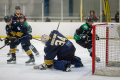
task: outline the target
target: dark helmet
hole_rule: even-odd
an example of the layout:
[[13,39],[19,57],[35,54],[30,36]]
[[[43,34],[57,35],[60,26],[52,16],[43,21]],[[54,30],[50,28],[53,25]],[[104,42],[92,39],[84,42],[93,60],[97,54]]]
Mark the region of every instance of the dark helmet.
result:
[[93,18],[92,17],[88,17],[86,20],[86,22],[93,22]]
[[11,17],[7,15],[7,16],[4,17],[4,19],[6,23],[11,21],[13,19]]
[[19,9],[20,11],[20,6],[17,5],[15,8],[15,10]]
[[24,15],[20,15],[19,19],[24,19],[25,22],[26,20],[26,19]]

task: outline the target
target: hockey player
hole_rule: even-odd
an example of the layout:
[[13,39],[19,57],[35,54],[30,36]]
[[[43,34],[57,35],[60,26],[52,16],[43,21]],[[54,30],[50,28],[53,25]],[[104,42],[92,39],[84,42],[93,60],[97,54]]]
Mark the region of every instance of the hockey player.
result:
[[[71,63],[72,64],[76,67],[82,67],[83,65],[80,58],[76,56],[75,55],[75,50],[76,50],[73,44],[69,40],[56,30],[53,30],[48,37],[48,35],[42,35],[41,40],[45,45],[44,50],[45,53],[44,58],[44,63],[38,66],[39,65],[35,66],[34,65],[34,69],[43,69],[41,70],[45,69],[54,67],[52,68],[65,71],[70,71],[71,67]],[[53,59],[57,56],[57,60]]]
[[[24,15],[21,13],[20,12],[21,9],[20,6],[17,5],[15,8],[15,13],[11,15],[12,20],[15,21],[19,21],[19,19],[20,15]],[[7,53],[8,58],[10,55],[10,50],[9,53]],[[16,49],[16,52],[20,51],[18,50],[20,49]],[[25,20],[26,22],[26,17]]]
[[11,55],[12,55],[10,59],[7,60],[7,63],[16,63],[16,53],[15,55],[16,49],[15,48],[20,42],[22,46],[22,47],[30,58],[29,60],[24,63],[29,63],[33,62],[34,63],[35,62],[34,55],[33,55],[31,50],[29,48],[30,44],[29,35],[26,29],[27,28],[22,27],[19,22],[16,22],[12,21],[12,18],[8,16],[5,16],[4,19],[7,24],[6,27],[7,38],[6,36],[5,40],[5,44],[11,43],[10,44],[10,49]]
[[[24,20],[26,20],[24,15],[20,15],[19,20],[18,22],[22,25],[21,26],[26,28],[28,33],[29,33],[29,37],[31,41],[32,39],[32,34],[31,36],[32,30],[32,29],[30,25]],[[39,53],[35,47],[31,44],[30,46],[29,46],[32,51],[37,55],[35,56],[39,56]],[[6,54],[9,55],[10,55],[10,53]]]
[[[89,52],[91,57],[92,57],[92,32],[91,34],[92,29],[93,25],[92,27],[93,22],[93,18],[89,17],[88,17],[86,21],[86,23],[81,26],[79,26],[81,27],[77,29],[74,35],[74,39],[76,42],[78,44],[83,47],[88,49]],[[100,61],[100,58],[98,57],[96,57],[96,61]],[[96,34],[97,40],[99,38]]]
[[15,21],[19,21],[19,19],[20,15],[24,15],[21,13],[20,12],[21,9],[20,6],[17,5],[15,8],[15,13],[11,15],[12,20]]
[[[22,26],[26,28],[29,34],[30,41],[31,39],[32,41],[32,34],[31,36],[32,30],[32,29],[30,25],[25,21],[26,19],[24,15],[21,15],[20,17],[20,21],[19,22]],[[30,46],[29,46],[32,51],[37,55],[35,56],[39,56],[39,53],[35,47],[31,44]]]

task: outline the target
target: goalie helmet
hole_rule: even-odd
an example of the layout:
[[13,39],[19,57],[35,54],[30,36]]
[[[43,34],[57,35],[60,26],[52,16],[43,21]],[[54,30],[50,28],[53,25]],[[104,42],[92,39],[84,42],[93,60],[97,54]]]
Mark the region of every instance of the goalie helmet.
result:
[[11,17],[7,15],[7,16],[4,17],[4,19],[6,23],[11,21],[13,19]]
[[42,34],[41,40],[43,44],[46,44],[47,40],[48,42],[49,36],[45,34],[43,36]]

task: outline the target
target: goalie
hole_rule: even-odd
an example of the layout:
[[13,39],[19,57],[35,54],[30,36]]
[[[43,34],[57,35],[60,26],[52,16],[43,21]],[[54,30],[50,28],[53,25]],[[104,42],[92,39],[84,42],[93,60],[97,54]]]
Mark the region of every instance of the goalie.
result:
[[[92,57],[92,33],[91,33],[93,26],[92,27],[93,22],[93,18],[89,17],[88,17],[85,24],[84,24],[79,28],[77,29],[74,35],[74,39],[76,42],[78,44],[83,47],[88,49],[89,52],[91,57]],[[96,57],[96,61],[99,62],[100,60],[100,58],[98,57]],[[97,34],[96,35],[96,39],[99,40],[99,38]]]
[[[41,70],[45,69],[54,67],[52,68],[65,71],[70,71],[71,67],[71,63],[72,64],[76,67],[82,67],[83,65],[80,58],[76,56],[75,55],[75,50],[76,50],[73,44],[67,39],[62,34],[55,30],[53,30],[48,37],[48,35],[42,35],[41,40],[43,41],[41,42],[45,44],[44,51],[45,52],[44,59],[44,63],[40,65],[34,66],[34,69],[43,69]],[[57,60],[53,59],[57,56]]]

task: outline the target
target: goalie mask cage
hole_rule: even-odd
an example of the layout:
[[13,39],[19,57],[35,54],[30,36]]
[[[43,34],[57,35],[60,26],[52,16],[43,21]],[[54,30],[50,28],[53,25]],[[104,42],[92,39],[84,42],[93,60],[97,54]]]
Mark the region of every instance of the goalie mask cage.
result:
[[[92,56],[92,74],[106,76],[120,76],[120,25],[114,24],[115,25],[100,24],[98,25],[93,25],[93,32],[92,47],[92,53],[93,51]],[[100,62],[96,62],[95,59],[95,57],[99,57],[100,58]],[[96,33],[99,37],[99,40],[96,40],[95,37]]]

